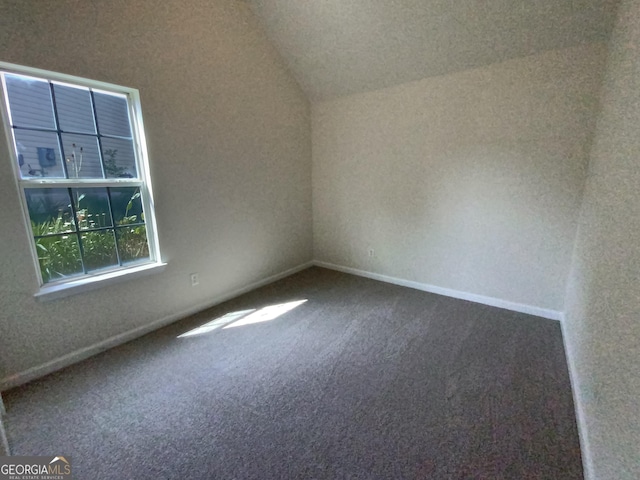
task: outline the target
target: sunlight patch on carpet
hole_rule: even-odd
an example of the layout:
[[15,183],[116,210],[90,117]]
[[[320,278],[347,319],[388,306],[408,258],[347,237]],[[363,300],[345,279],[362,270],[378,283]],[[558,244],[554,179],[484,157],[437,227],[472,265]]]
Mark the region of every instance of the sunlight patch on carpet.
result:
[[272,320],[276,318],[306,302],[307,298],[303,300],[295,301],[264,307],[242,318],[227,325],[222,328],[230,328],[263,322]]
[[226,314],[178,336],[178,338],[181,338],[199,335],[213,331],[241,318],[244,316],[256,311],[255,309],[251,309],[232,312]]
[[183,338],[195,336],[211,332],[217,329],[223,328],[223,329],[270,321],[292,310],[307,301],[307,298],[302,300],[294,301],[267,306],[260,309],[252,309],[230,312],[222,316],[208,322],[194,329],[187,331],[176,338]]

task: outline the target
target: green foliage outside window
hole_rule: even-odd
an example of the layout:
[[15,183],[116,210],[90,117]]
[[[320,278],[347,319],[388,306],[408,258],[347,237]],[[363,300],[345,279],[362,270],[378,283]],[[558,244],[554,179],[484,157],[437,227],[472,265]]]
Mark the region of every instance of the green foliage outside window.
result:
[[83,206],[84,195],[78,195],[74,200],[75,208],[82,247],[81,253],[76,226],[69,211],[59,211],[57,217],[37,223],[31,222],[41,272],[44,283],[71,275],[83,273],[83,259],[85,269],[89,271],[118,265],[118,252],[121,265],[150,257],[146,228],[144,224],[144,213],[131,214],[134,201],[141,197],[138,189],[127,203],[123,218],[116,221],[115,228],[93,229],[111,226],[110,220],[105,219],[105,212],[92,212],[91,206]]

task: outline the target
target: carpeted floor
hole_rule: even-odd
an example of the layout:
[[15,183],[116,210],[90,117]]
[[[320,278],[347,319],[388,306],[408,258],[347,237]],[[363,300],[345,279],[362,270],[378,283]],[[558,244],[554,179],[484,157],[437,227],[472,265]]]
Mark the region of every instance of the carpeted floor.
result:
[[[422,292],[314,267],[27,385],[5,392],[7,434],[15,455],[71,455],[76,479],[487,479],[582,479],[582,468],[571,391],[558,322]],[[226,314],[245,310],[186,337],[177,337]],[[285,304],[289,311],[271,319],[286,308],[262,308]]]

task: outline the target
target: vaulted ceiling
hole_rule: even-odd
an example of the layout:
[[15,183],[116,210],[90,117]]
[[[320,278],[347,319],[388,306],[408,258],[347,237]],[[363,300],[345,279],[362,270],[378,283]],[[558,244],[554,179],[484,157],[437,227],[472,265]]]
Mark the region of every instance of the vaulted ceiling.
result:
[[245,0],[262,22],[267,32],[310,99],[322,100],[359,92],[373,90],[418,79],[490,64],[512,58],[595,41],[606,41],[613,25],[618,0]]

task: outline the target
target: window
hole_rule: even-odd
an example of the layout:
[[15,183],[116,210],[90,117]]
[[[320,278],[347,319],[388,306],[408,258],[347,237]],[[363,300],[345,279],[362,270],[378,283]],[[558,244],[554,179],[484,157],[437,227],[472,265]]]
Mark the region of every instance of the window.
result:
[[144,270],[144,266],[160,264],[150,183],[137,90],[1,63],[0,72],[4,101],[3,117],[13,152],[14,171],[21,193],[28,227],[33,240],[32,247],[41,287],[99,280],[112,273]]

